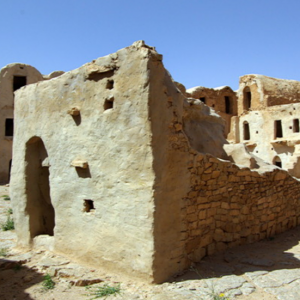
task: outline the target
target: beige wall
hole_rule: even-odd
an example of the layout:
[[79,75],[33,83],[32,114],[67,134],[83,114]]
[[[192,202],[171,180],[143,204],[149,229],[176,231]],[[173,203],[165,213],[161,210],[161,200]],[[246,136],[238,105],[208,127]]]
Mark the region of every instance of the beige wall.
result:
[[251,74],[242,76],[239,81],[238,100],[238,115],[240,115],[244,112],[248,111],[247,98],[247,92],[251,92],[251,101],[250,110],[262,110],[269,106],[273,106],[286,104],[290,104],[300,102],[300,82],[293,80],[287,80],[274,78],[262,75],[257,75]]
[[[245,75],[240,78],[240,85],[238,93],[238,110],[239,116],[232,120],[233,124],[229,138],[236,143],[240,142],[245,144],[249,152],[259,157],[268,163],[273,164],[279,160],[283,169],[288,170],[292,176],[300,177],[300,158],[299,145],[300,135],[299,128],[300,116],[299,112],[300,104],[300,82],[289,80],[278,79],[260,75]],[[244,106],[247,101],[247,93],[251,93],[251,104],[249,109]],[[248,125],[250,136],[245,135],[246,130]],[[280,134],[282,130],[282,137]]]
[[13,88],[14,80],[14,76],[25,76],[26,78],[27,84],[35,83],[35,82],[43,80],[42,75],[34,68],[28,65],[17,63],[6,66],[0,70],[0,135],[0,183],[7,183],[9,180],[9,168],[10,162],[12,158],[12,144],[13,136],[6,136],[5,129],[6,119],[14,119],[14,92]]
[[[99,59],[76,70],[64,74],[57,78],[27,87],[17,92],[15,113],[16,125],[11,186],[11,195],[14,207],[16,228],[19,246],[30,247],[33,243],[37,245],[44,244],[49,248],[96,267],[102,267],[115,272],[120,272],[149,281],[153,281],[152,262],[154,248],[153,241],[153,189],[154,175],[152,167],[151,133],[148,119],[149,77],[147,66],[152,51],[145,47],[138,49],[134,46],[122,50],[112,55]],[[49,170],[50,202],[55,212],[55,224],[53,236],[44,236],[46,229],[39,229],[40,221],[36,219],[48,218],[41,205],[38,211],[34,211],[41,201],[50,203],[42,194],[37,200],[36,191],[41,184],[41,180],[37,175],[27,176],[29,165],[42,170],[48,164]],[[47,160],[42,159],[39,166],[27,150],[32,143],[28,144],[36,136],[42,140],[48,156]],[[88,212],[83,211],[85,200],[93,201],[95,210]],[[67,112],[76,106],[80,111],[80,116],[72,116]],[[88,168],[74,167],[86,160]],[[113,108],[105,110],[108,101],[113,103]]]
[[231,125],[231,118],[237,115],[237,98],[236,94],[230,87],[226,86],[218,88],[212,89],[214,88],[208,88],[199,86],[194,88],[188,89],[186,92],[187,97],[191,97],[196,99],[200,99],[201,101],[205,101],[204,103],[208,106],[214,109],[216,113],[218,113],[225,121],[225,126],[224,133],[226,138],[230,131]]

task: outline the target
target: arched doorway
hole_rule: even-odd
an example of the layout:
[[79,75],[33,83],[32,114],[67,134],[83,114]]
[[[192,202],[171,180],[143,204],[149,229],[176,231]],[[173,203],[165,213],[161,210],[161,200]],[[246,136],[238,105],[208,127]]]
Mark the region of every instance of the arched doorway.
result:
[[55,213],[54,208],[51,202],[50,194],[49,173],[48,155],[43,142],[40,137],[32,137],[26,144],[26,152],[25,157],[26,163],[26,167],[25,171],[26,175],[26,190],[27,196],[26,211],[29,216],[29,226],[31,238],[43,234],[54,236],[55,218]]

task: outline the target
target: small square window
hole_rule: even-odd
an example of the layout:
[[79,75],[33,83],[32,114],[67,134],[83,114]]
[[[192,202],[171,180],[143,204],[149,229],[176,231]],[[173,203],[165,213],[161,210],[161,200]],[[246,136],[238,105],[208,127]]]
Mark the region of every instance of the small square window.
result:
[[27,84],[27,80],[26,76],[14,76],[13,81],[13,91],[15,91],[24,86]]
[[88,199],[84,200],[84,206],[83,211],[86,212],[91,212],[95,211],[94,202],[95,201],[90,200],[86,200]]

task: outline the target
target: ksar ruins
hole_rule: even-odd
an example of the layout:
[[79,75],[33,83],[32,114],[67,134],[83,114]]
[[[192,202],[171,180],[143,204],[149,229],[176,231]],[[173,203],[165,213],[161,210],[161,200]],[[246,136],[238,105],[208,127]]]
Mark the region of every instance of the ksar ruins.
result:
[[44,76],[31,66],[20,64],[7,65],[0,71],[0,139],[1,159],[0,180],[4,183],[9,180],[19,248],[44,248],[94,266],[99,266],[150,282],[161,283],[208,255],[242,244],[250,243],[270,237],[300,224],[299,196],[300,192],[299,137],[300,82],[272,78],[260,75],[246,75],[241,77],[237,93],[227,86],[214,89],[199,86],[188,90],[181,84],[174,81],[162,64],[162,56],[141,40],[132,45],[67,73],[57,72]]

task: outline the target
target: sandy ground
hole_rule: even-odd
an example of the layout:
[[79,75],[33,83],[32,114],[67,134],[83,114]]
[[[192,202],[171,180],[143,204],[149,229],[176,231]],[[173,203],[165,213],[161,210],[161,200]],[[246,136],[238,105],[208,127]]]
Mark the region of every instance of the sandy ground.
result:
[[[88,289],[83,285],[90,285],[97,287],[106,284],[110,286],[120,286],[120,293],[106,297],[105,299],[142,299],[163,300],[172,299],[177,300],[212,299],[211,294],[219,295],[223,292],[231,299],[250,300],[295,299],[299,300],[297,286],[300,281],[300,228],[298,227],[270,240],[231,249],[225,253],[205,258],[201,263],[192,266],[190,270],[166,283],[159,285],[152,285],[133,281],[114,274],[107,274],[102,270],[97,270],[74,262],[65,257],[45,251],[35,251],[23,252],[15,248],[16,240],[16,235],[14,231],[0,231],[0,300],[26,299],[47,300],[53,299],[57,300],[92,299]],[[3,224],[7,219],[11,205],[10,200],[4,200],[4,196],[9,194],[9,188],[5,186],[0,186],[0,223]],[[49,273],[55,283],[55,289],[43,289],[44,276]],[[290,295],[284,290],[291,291]]]

